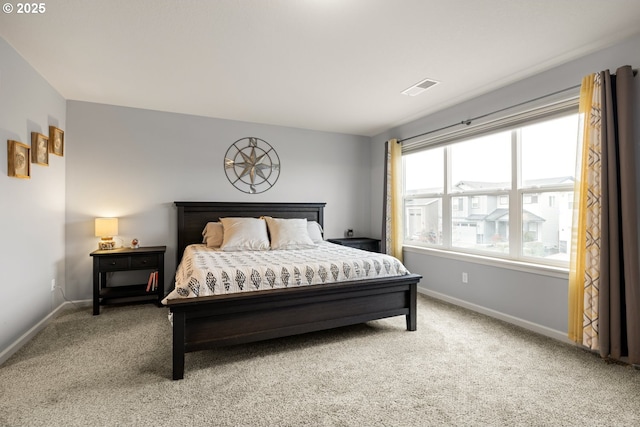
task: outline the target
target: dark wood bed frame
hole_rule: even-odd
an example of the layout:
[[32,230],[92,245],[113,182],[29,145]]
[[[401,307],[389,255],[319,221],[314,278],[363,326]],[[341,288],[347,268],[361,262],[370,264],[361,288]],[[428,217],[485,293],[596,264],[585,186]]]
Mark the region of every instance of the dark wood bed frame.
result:
[[[393,316],[406,315],[406,326],[409,331],[416,331],[416,300],[417,284],[422,276],[411,274],[391,278],[371,279],[334,284],[260,291],[245,293],[170,300],[167,304],[173,316],[173,380],[182,379],[184,375],[185,353],[218,347],[288,336],[350,325]],[[216,221],[222,217],[258,217],[263,215],[282,218],[304,218],[318,222],[324,227],[323,209],[326,203],[238,203],[216,202],[175,202],[177,209],[178,235],[177,260],[178,264],[185,248],[189,244],[202,242],[202,231],[208,221]]]

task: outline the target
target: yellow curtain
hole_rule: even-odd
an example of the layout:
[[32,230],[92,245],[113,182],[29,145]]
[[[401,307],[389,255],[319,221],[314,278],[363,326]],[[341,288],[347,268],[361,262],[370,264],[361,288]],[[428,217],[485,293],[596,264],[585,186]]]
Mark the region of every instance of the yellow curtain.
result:
[[572,248],[570,264],[568,320],[568,338],[576,342],[583,344],[590,348],[597,348],[598,308],[598,292],[600,268],[600,174],[601,168],[600,157],[601,153],[600,130],[600,94],[599,75],[591,74],[582,79],[579,109],[581,124],[581,135],[578,142],[578,156],[574,194],[572,240]]
[[386,224],[386,239],[387,253],[397,258],[402,262],[403,260],[402,246],[403,242],[403,211],[402,188],[402,155],[401,146],[395,138],[388,141],[387,164],[387,177]]

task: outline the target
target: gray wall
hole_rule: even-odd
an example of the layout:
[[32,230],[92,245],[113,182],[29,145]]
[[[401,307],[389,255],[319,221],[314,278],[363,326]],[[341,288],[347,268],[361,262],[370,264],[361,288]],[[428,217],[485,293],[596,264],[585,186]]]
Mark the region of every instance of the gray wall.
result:
[[[175,268],[176,216],[173,201],[214,201],[325,202],[325,237],[342,237],[346,228],[354,228],[357,233],[367,234],[371,228],[368,210],[371,204],[369,187],[370,153],[370,138],[289,128],[72,101],[68,101],[67,191],[66,196],[67,230],[66,234],[67,292],[74,299],[91,298],[91,260],[88,254],[97,248],[97,239],[93,234],[93,219],[98,216],[119,216],[120,239],[126,246],[134,236],[139,238],[142,245],[167,245],[166,268],[169,282]],[[259,137],[273,146],[282,162],[280,176],[274,187],[264,193],[253,195],[242,193],[230,184],[224,172],[223,163],[225,152],[234,141],[247,136]]]
[[[559,278],[555,275],[537,274],[461,260],[431,255],[424,251],[405,251],[406,264],[410,271],[424,275],[419,287],[424,292],[517,323],[556,337],[565,337],[567,329],[567,306],[568,278]],[[402,139],[488,113],[580,84],[583,76],[606,69],[613,71],[620,66],[630,65],[636,68],[640,65],[640,36],[636,36],[624,42],[474,99],[387,131],[373,138],[372,163],[372,224],[381,224],[382,212],[382,191],[384,155],[384,141],[391,138]],[[636,77],[636,105],[640,105],[640,78]],[[469,272],[469,284],[462,285],[461,272]],[[636,124],[636,141],[640,138],[640,119]],[[640,142],[636,142],[636,158],[640,158]],[[379,237],[380,230],[374,226],[371,233]]]
[[7,177],[7,139],[16,140],[31,146],[31,131],[48,135],[48,125],[54,125],[64,130],[66,126],[66,102],[13,48],[0,37],[0,143],[0,195],[2,202],[0,217],[2,244],[0,248],[0,296],[0,353],[44,318],[61,303],[61,293],[51,291],[51,282],[54,278],[63,287],[65,276],[65,157],[50,156],[49,167],[31,164],[31,180]]

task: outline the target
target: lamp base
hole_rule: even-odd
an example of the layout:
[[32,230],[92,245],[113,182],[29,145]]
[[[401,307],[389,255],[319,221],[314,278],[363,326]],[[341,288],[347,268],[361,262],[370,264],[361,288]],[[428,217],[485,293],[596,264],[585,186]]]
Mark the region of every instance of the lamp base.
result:
[[115,241],[113,240],[102,240],[98,242],[99,249],[102,250],[110,250],[115,249]]

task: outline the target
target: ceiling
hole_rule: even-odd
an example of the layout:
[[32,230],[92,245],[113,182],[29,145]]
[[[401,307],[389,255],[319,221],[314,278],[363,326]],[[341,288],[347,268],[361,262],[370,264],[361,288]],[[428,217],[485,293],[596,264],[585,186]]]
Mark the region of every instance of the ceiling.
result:
[[[374,136],[390,128],[514,82],[615,43],[640,32],[640,0],[214,0],[57,0],[45,2],[46,12],[39,14],[0,13],[0,36],[13,46],[43,77],[67,99],[325,131]],[[426,78],[441,82],[416,97],[401,95],[402,91]]]

